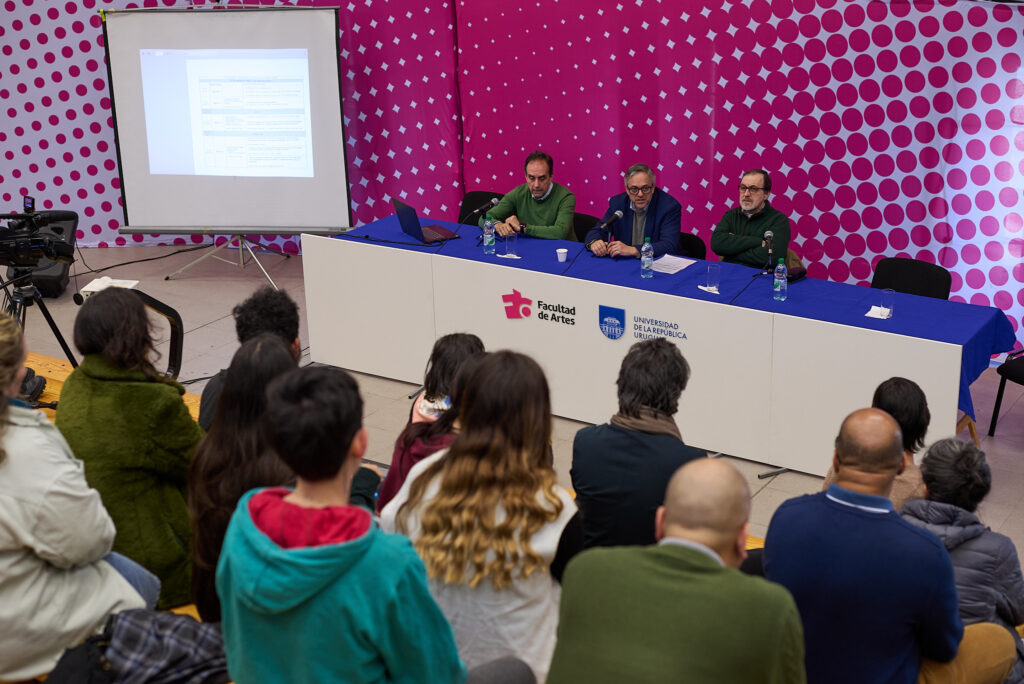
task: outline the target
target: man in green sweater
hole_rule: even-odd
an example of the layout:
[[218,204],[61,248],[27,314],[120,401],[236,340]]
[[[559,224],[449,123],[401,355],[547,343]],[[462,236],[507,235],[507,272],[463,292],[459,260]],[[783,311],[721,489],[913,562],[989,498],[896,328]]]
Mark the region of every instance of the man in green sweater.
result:
[[551,239],[573,239],[573,218],[576,202],[575,197],[566,187],[553,182],[553,161],[551,156],[538,149],[527,157],[524,167],[527,182],[506,193],[501,201],[480,220],[481,228],[485,219],[495,221],[498,235],[505,236],[513,232],[518,232],[531,237]]
[[662,507],[658,509],[654,522],[658,545],[590,549],[571,560],[564,575],[557,643],[547,682],[553,684],[572,682],[613,683],[712,682],[782,684],[805,683],[803,636],[799,613],[790,594],[781,586],[736,570],[744,557],[751,497],[745,480],[732,465],[718,459],[697,459],[681,467],[670,480]]
[[[738,263],[757,268],[773,269],[780,258],[786,258],[791,235],[789,220],[782,212],[772,207],[768,201],[771,191],[771,180],[769,174],[760,168],[743,173],[739,186],[739,206],[727,211],[717,225],[711,237],[710,248],[725,262]],[[772,256],[769,264],[769,250],[765,235],[766,231],[773,232]]]

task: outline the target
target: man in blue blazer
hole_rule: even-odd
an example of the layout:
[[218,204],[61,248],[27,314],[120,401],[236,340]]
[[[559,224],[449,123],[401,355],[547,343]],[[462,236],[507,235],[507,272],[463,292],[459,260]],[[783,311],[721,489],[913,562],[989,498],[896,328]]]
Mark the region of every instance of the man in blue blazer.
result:
[[[645,238],[650,238],[655,259],[668,252],[677,252],[680,234],[681,207],[678,201],[663,191],[655,187],[655,176],[653,170],[645,164],[633,164],[624,174],[626,191],[611,198],[608,210],[597,227],[589,231],[584,241],[587,248],[596,256],[632,257],[638,258]],[[608,221],[606,229],[599,227]],[[620,218],[615,217],[616,212],[620,212]]]

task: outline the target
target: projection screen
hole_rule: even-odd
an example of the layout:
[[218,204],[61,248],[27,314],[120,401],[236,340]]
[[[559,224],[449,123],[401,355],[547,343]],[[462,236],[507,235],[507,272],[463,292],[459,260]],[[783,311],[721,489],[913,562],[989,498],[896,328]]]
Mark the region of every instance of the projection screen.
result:
[[180,232],[195,227],[199,233],[222,227],[228,232],[274,232],[283,234],[320,229],[329,230],[351,225],[339,75],[338,18],[336,8],[290,8],[278,9],[206,10],[151,9],[106,12],[104,29],[126,224],[133,229],[168,227]]

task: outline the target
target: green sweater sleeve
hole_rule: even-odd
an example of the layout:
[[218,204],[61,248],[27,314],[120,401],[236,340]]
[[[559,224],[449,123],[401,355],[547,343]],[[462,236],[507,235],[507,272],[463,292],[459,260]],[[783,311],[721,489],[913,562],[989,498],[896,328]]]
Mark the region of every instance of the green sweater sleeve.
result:
[[573,218],[576,202],[575,196],[564,186],[554,184],[548,197],[541,201],[535,200],[530,196],[528,185],[524,184],[515,188],[505,195],[499,203],[480,220],[481,227],[485,218],[500,222],[514,215],[527,226],[525,234],[531,237],[550,239],[572,239]]
[[548,239],[573,239],[572,234],[573,219],[576,202],[575,196],[565,188],[558,185],[554,190],[561,191],[558,197],[549,197],[547,202],[553,202],[557,199],[557,203],[554,207],[554,221],[550,219],[551,211],[550,209],[534,219],[535,222],[527,221],[526,235],[533,237]]
[[768,254],[767,246],[762,246],[764,232],[770,230],[774,233],[773,250],[773,258],[785,258],[790,238],[790,227],[788,218],[782,212],[772,209],[763,220],[755,222],[756,227],[746,225],[744,214],[734,211],[727,212],[719,222],[713,232],[710,244],[712,251],[726,261],[744,264],[758,268],[767,266]]
[[774,263],[768,264],[768,251],[767,246],[761,246],[762,237],[753,236],[757,244],[741,251],[735,255],[736,261],[757,267],[767,264],[770,268],[774,268],[780,258],[785,259],[790,239],[790,225],[787,217],[780,212],[772,216],[764,225],[762,232],[769,230],[774,233],[772,259]]
[[499,203],[490,210],[484,213],[478,221],[478,225],[482,228],[485,220],[489,219],[496,222],[504,221],[508,217],[516,214],[516,196],[523,186],[519,186],[503,196]]

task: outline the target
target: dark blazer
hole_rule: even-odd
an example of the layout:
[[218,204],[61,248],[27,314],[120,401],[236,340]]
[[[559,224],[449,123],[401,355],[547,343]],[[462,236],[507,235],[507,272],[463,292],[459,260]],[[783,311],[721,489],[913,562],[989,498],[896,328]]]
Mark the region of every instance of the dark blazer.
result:
[[704,451],[687,445],[672,435],[646,433],[609,424],[585,427],[578,431],[574,439],[571,477],[584,527],[584,548],[595,546],[646,545],[655,543],[654,519],[657,508],[662,504],[669,479],[678,468],[693,459],[707,456]]
[[[648,211],[644,229],[644,236],[651,239],[655,259],[668,252],[675,253],[678,248],[681,225],[681,206],[672,196],[659,189],[655,189]],[[628,194],[624,192],[611,198],[607,212],[598,225],[612,217],[617,210],[623,213],[622,218],[614,220],[608,227],[617,240],[631,244],[632,239],[633,215]],[[587,233],[584,243],[588,245],[595,240],[608,240],[608,230],[595,227]]]

